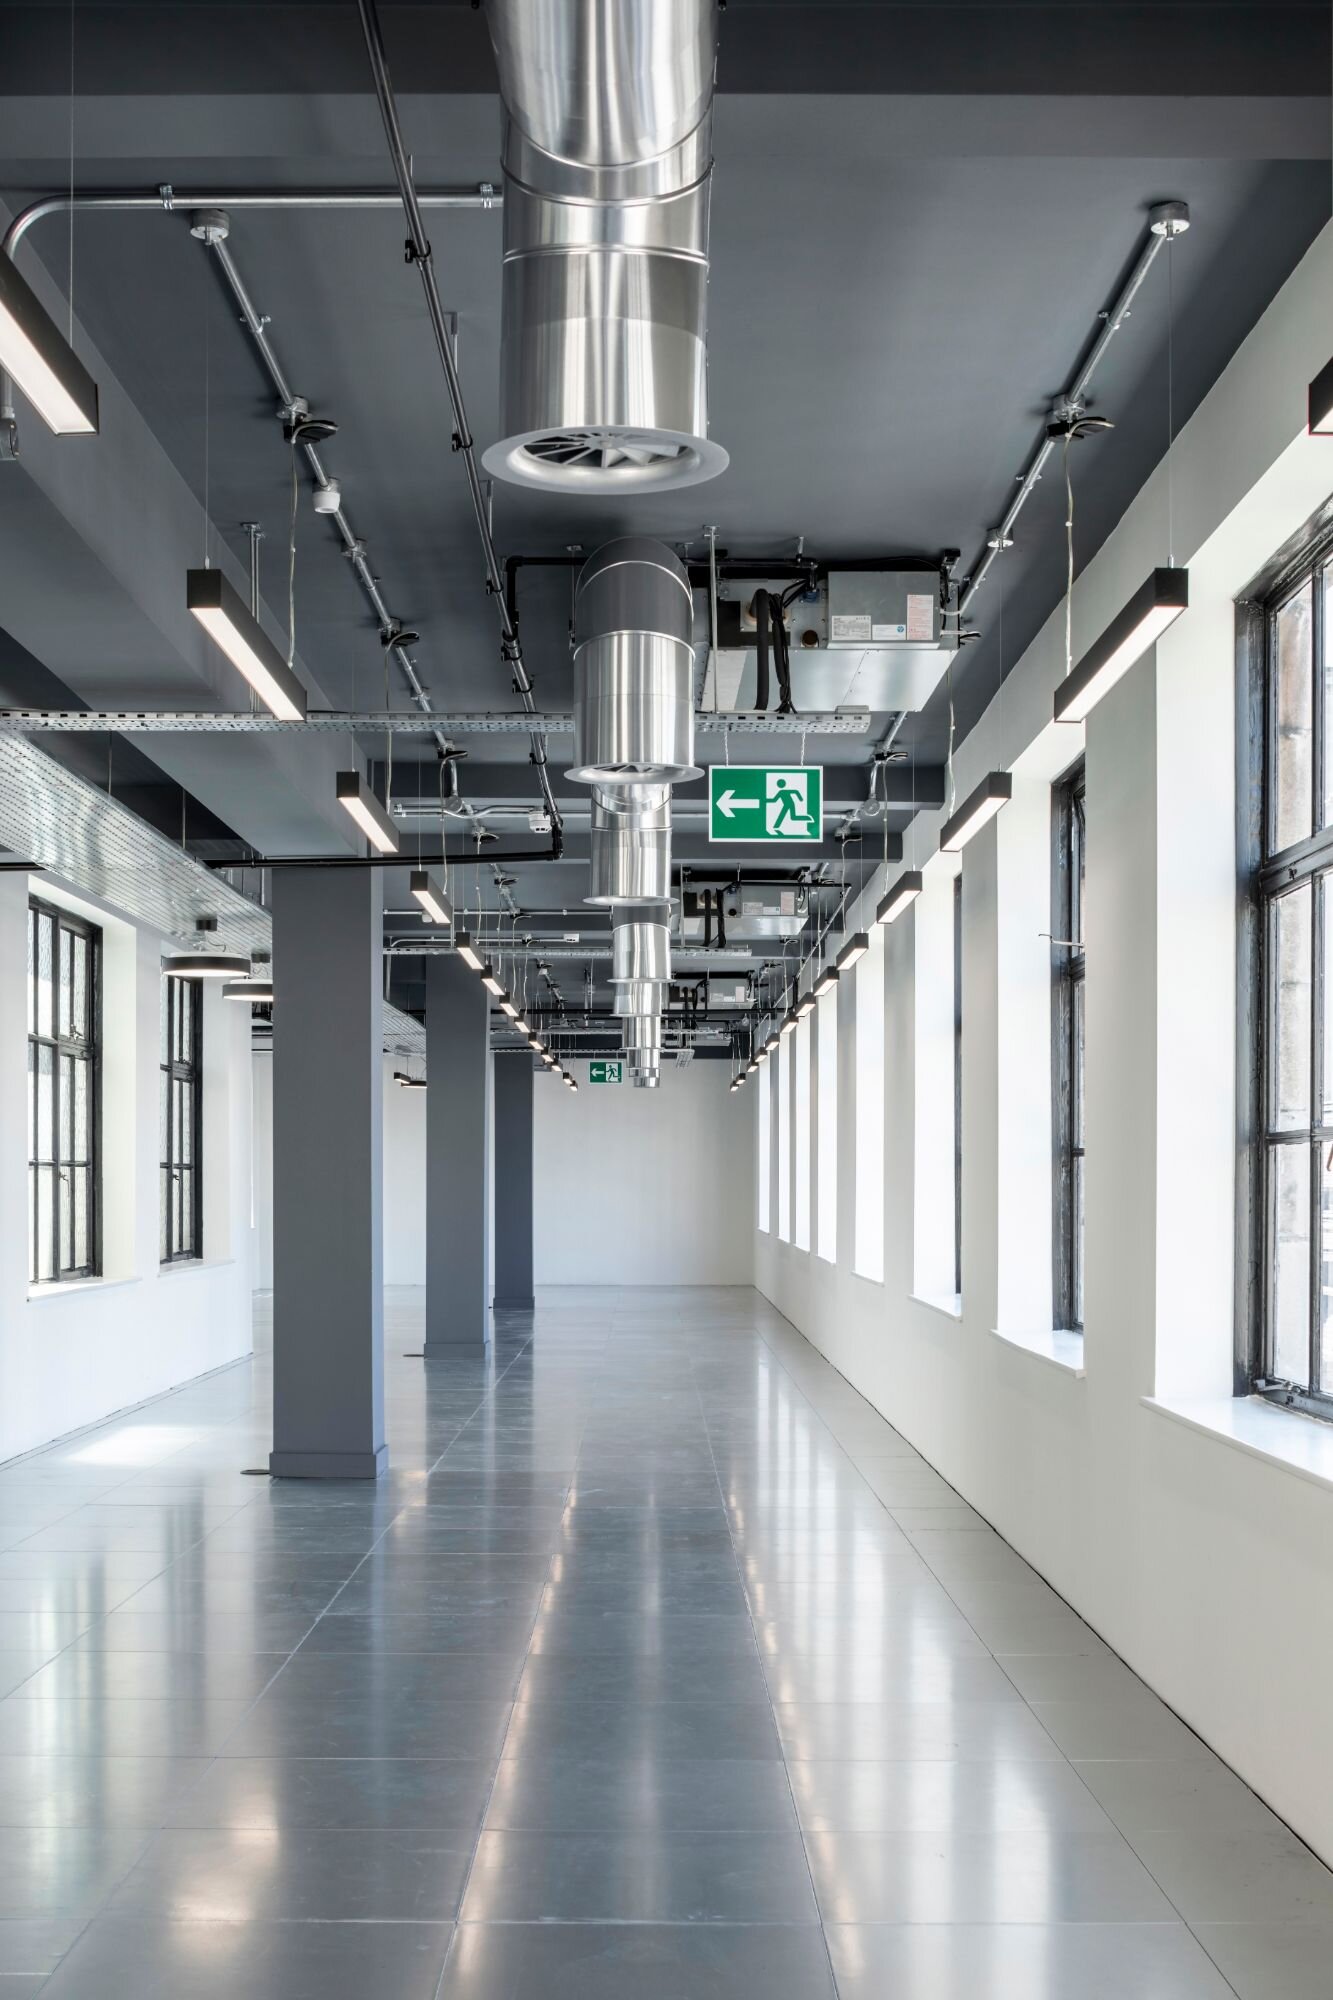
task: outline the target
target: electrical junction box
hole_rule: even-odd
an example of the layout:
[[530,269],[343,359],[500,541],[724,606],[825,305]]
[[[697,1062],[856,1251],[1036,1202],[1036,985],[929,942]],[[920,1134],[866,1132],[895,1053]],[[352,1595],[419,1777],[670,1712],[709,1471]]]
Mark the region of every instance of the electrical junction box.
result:
[[[940,604],[939,573],[934,570],[834,571],[787,607],[784,622],[788,636],[793,701],[797,711],[828,712],[854,707],[879,712],[922,709],[958,649],[945,630]],[[753,599],[759,589],[779,594],[791,581],[760,577],[726,580],[719,587],[716,658],[712,652],[708,592],[696,591],[694,639],[703,667],[700,708],[743,713],[754,710],[757,680]],[[775,710],[779,699],[775,661],[770,659],[770,710]]]

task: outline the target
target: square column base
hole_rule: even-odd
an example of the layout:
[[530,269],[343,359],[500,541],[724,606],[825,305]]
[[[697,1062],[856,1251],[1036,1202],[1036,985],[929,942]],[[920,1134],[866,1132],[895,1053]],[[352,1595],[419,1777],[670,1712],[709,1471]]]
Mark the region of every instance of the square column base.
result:
[[361,1452],[335,1452],[275,1450],[270,1453],[269,1472],[275,1478],[342,1480],[375,1480],[385,1475],[389,1468],[388,1446],[382,1444],[377,1450]]

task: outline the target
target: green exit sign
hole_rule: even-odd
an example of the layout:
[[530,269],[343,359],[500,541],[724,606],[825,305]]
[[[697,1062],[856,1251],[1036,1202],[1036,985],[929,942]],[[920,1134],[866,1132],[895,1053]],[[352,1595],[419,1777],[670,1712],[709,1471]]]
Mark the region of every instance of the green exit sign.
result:
[[738,842],[817,842],[822,839],[823,767],[712,766],[709,771],[709,839],[713,843]]
[[621,1084],[623,1076],[623,1063],[617,1060],[591,1060],[588,1067],[588,1079],[590,1084]]

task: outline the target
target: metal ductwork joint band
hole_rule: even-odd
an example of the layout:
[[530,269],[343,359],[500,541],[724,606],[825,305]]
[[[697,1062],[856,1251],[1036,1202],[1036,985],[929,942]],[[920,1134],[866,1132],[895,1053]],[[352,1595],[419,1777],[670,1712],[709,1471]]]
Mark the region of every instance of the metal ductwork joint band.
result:
[[630,493],[698,483],[724,470],[728,454],[707,438],[706,321],[712,111],[717,31],[717,0],[485,0],[503,102],[504,220],[500,440],[484,454],[485,469],[496,476],[545,490]]
[[667,784],[701,774],[693,759],[693,601],[686,567],[665,544],[647,537],[627,537],[604,545],[580,570],[575,597],[574,765],[568,774],[574,780],[606,787]]

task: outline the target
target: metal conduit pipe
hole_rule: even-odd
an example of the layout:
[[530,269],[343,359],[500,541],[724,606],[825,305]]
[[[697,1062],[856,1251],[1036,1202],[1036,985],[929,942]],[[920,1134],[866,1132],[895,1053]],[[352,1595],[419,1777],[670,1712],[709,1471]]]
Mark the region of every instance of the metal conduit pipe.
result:
[[[201,239],[213,255],[259,353],[285,412],[293,410],[295,403],[294,395],[268,334],[266,319],[258,312],[243,281],[225,236],[209,228]],[[358,581],[377,618],[382,635],[388,635],[397,626],[370,567],[364,542],[356,535],[341,503],[331,516]],[[387,648],[399,666],[422,713],[431,713],[431,703],[406,646],[392,641]],[[318,448],[313,442],[302,441],[300,446],[317,487],[325,487],[329,482]],[[432,732],[440,749],[451,748],[448,738],[437,728]]]
[[[1103,317],[1103,324],[1079,370],[1058,404],[1071,409],[1083,406],[1090,384],[1113,339],[1129,315],[1135,299],[1165,242],[1187,231],[1190,225],[1188,205],[1182,201],[1173,200],[1155,204],[1149,211],[1148,233],[1139,255],[1114,304]],[[994,561],[1011,544],[1013,527],[1040,478],[1056,442],[1044,429],[1035,451],[1018,483],[1018,490],[998,527],[991,532],[985,551],[958,597],[957,610],[960,619],[985,579]]]
[[[527,713],[535,712],[533,690],[516,627],[509,613],[465,408],[461,384],[407,151],[403,142],[375,0],[358,0],[358,11],[387,142],[408,227],[408,257],[418,268],[434,337],[444,373],[455,426],[453,445],[463,459],[470,498],[482,547],[488,589],[497,608],[501,628],[502,654],[511,671],[514,686]],[[558,856],[563,846],[563,823],[550,781],[543,736],[535,730],[530,739],[530,752],[551,824],[552,852]]]

